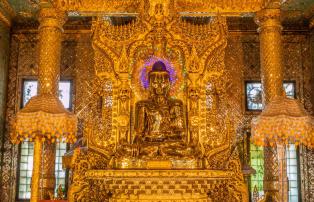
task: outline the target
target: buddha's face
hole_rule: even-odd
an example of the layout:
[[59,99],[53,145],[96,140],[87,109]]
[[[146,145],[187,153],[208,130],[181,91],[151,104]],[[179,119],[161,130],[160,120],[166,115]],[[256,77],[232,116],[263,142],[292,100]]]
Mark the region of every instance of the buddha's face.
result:
[[153,95],[164,95],[164,96],[168,95],[168,94],[170,87],[170,81],[169,76],[167,73],[163,72],[158,72],[151,74],[149,78],[150,80],[149,79],[150,86],[150,90]]

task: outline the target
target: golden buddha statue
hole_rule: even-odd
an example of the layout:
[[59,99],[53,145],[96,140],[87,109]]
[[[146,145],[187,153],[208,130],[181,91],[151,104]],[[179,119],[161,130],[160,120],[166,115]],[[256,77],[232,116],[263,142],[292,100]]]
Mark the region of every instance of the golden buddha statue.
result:
[[136,134],[134,139],[133,144],[139,145],[139,156],[144,157],[184,157],[191,156],[193,152],[191,148],[186,145],[186,139],[185,135],[186,127],[183,110],[183,104],[181,100],[170,98],[169,93],[171,85],[169,72],[167,71],[164,62],[158,61],[153,66],[148,76],[149,82],[149,97],[147,100],[143,100],[136,103],[135,116],[135,130]]
[[176,99],[170,97],[169,93],[171,86],[170,75],[166,68],[165,64],[161,61],[156,61],[148,75],[149,85],[149,95],[148,99],[137,101],[135,108],[134,134],[130,143],[125,141],[120,142],[117,146],[115,154],[108,165],[113,168],[129,169],[136,168],[177,169],[181,168],[190,169],[202,167],[202,152],[198,151],[197,145],[188,143],[186,135],[186,121],[184,115],[183,101]]
[[136,105],[136,117],[135,130],[137,133],[137,137],[141,137],[144,141],[153,142],[161,142],[167,140],[177,140],[182,138],[183,133],[185,129],[185,123],[183,117],[183,105],[181,101],[176,99],[169,99],[170,81],[170,77],[168,72],[163,62],[159,61],[154,64],[151,72],[149,72],[149,84],[150,88],[149,91],[150,95],[148,100],[139,101]]

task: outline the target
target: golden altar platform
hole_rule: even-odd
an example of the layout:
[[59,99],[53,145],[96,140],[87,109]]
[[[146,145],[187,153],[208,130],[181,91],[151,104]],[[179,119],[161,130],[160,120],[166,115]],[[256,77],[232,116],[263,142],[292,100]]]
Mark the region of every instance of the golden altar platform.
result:
[[204,165],[205,167],[201,169],[167,169],[162,161],[160,166],[157,160],[154,161],[155,168],[144,168],[140,169],[126,168],[110,168],[109,163],[103,155],[91,149],[83,148],[78,148],[63,158],[64,165],[70,168],[73,172],[71,176],[73,182],[70,187],[68,194],[68,198],[69,202],[79,201],[120,202],[223,202],[247,202],[248,198],[247,191],[240,168],[239,161],[233,158],[223,168],[217,169],[209,169],[209,165]]
[[228,181],[232,179],[233,172],[229,172],[217,170],[90,170],[86,172],[86,179],[90,180],[94,183],[103,185],[99,191],[105,192],[109,195],[112,195],[109,201],[116,202],[136,201],[151,202],[164,202],[168,201],[183,202],[189,202],[193,201],[198,202],[206,202],[213,201],[207,196],[219,188],[224,186],[227,192],[227,187]]

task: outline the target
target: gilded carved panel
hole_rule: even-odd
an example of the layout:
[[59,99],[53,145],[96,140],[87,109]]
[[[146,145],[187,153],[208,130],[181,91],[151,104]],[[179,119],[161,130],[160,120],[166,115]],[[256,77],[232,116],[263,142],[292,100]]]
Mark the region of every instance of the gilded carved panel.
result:
[[[1,198],[4,201],[8,201],[13,202],[15,199],[15,190],[16,170],[17,148],[11,144],[8,132],[8,125],[6,124],[6,132],[3,138],[3,152],[2,171],[1,175],[2,179],[1,190]],[[16,112],[16,108],[18,101],[16,95],[18,91],[17,90],[18,80],[17,76],[18,70],[18,61],[19,41],[15,36],[11,42],[11,48],[10,63],[8,89],[7,105],[6,116],[6,122],[7,124]]]

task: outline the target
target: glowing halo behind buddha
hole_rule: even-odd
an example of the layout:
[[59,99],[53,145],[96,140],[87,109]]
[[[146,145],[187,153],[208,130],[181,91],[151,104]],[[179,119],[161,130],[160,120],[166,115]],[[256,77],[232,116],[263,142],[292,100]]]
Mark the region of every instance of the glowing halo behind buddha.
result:
[[131,76],[132,76],[133,80],[132,82],[132,86],[131,86],[134,91],[135,97],[140,98],[146,97],[148,96],[148,92],[149,84],[148,75],[149,73],[152,69],[153,64],[159,61],[163,62],[165,64],[166,68],[166,69],[169,73],[171,86],[170,91],[170,96],[178,97],[176,96],[183,90],[185,86],[184,79],[186,73],[182,67],[183,66],[181,62],[177,62],[171,61],[171,62],[167,59],[154,56],[150,56],[148,59],[139,61],[136,66],[138,66],[139,67],[135,68]]
[[[159,58],[149,58],[149,60],[145,63],[143,68],[142,68],[140,76],[142,85],[145,89],[148,89],[149,85],[148,78],[148,72],[151,71],[152,65],[159,61],[163,62],[165,65],[166,69],[169,73],[170,78],[170,82],[172,85],[175,84],[176,80],[177,80],[176,76],[176,72],[173,67],[171,63],[169,61]],[[148,70],[148,67],[150,67],[150,70]]]

